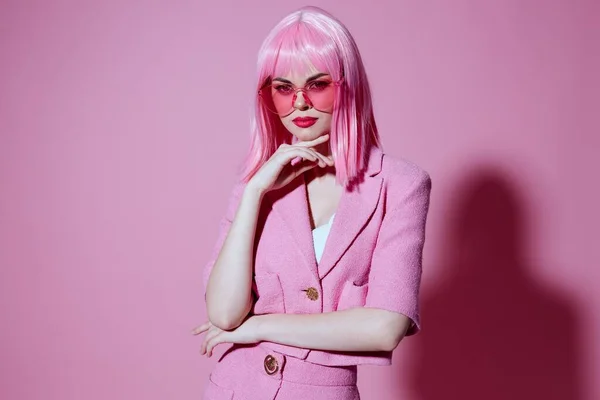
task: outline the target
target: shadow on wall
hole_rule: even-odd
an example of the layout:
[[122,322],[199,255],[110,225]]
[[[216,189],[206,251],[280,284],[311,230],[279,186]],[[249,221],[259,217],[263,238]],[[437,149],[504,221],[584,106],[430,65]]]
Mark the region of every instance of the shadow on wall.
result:
[[440,270],[444,277],[442,283],[430,293],[423,293],[422,302],[423,330],[411,345],[411,362],[407,369],[412,392],[417,400],[534,400],[582,400],[579,346],[577,342],[579,322],[575,305],[562,295],[541,286],[530,273],[531,269],[525,262],[525,237],[527,218],[525,204],[508,179],[493,169],[479,169],[477,173],[465,180],[463,185],[458,185],[457,205],[448,214],[445,247],[440,251],[441,259],[446,261]]

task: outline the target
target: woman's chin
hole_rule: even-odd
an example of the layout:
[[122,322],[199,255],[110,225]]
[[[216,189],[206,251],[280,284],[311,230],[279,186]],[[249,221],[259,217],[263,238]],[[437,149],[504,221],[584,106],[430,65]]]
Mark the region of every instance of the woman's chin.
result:
[[310,141],[315,139],[321,136],[327,132],[322,129],[314,129],[314,127],[303,128],[297,127],[293,127],[295,128],[290,129],[292,135],[296,137],[298,141]]

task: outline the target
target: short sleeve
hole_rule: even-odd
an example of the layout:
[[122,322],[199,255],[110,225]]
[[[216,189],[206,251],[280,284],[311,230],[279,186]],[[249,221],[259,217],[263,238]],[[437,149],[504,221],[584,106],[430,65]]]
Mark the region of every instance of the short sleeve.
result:
[[417,178],[413,180],[411,184],[396,188],[388,187],[385,202],[385,212],[374,251],[369,274],[369,284],[365,307],[381,308],[403,314],[411,319],[412,323],[405,336],[413,335],[420,330],[419,298],[422,270],[422,256],[425,239],[425,228],[429,205],[431,186],[431,179],[427,172],[419,169]]
[[213,246],[208,260],[204,265],[202,273],[202,280],[204,297],[206,300],[206,290],[210,274],[222,247],[226,238],[234,218],[242,196],[245,184],[241,182],[237,182],[232,189],[228,199],[225,211],[220,220],[218,229],[216,242]]

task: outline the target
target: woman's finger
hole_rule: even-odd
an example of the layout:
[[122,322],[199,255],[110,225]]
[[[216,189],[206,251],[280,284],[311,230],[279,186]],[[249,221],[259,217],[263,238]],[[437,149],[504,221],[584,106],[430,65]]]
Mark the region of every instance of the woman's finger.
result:
[[308,148],[307,150],[312,153],[316,155],[318,157],[323,161],[325,165],[330,165],[331,167],[334,163],[333,164],[333,159],[320,153],[314,149],[312,148]]
[[215,346],[225,341],[221,331],[220,333],[214,336],[207,344],[206,352],[208,357],[212,357],[212,352]]
[[282,143],[275,152],[276,153],[280,152],[284,149],[288,147],[290,147],[290,145],[286,143]]
[[[278,153],[284,152],[288,152],[293,149],[305,149],[320,159],[321,159],[324,165],[320,162],[319,163],[321,167],[324,167],[325,165],[334,166],[333,159],[315,151],[312,147],[324,142],[329,139],[329,134],[326,134],[310,141],[302,142],[298,142],[294,144],[290,145],[286,144],[282,144],[277,150]],[[294,166],[298,164],[301,160],[300,156],[295,156],[291,161],[291,165]]]
[[325,167],[327,165],[333,165],[333,160],[330,158],[320,153],[314,149],[312,148],[302,148],[302,149],[307,151],[311,154],[318,158],[320,160],[319,163],[321,167]]
[[289,148],[282,150],[279,156],[281,157],[282,165],[286,165],[293,159],[297,157],[301,157],[308,160],[315,162],[319,162],[319,157],[315,153],[310,151],[310,149],[299,147],[290,146]]
[[210,342],[212,338],[219,335],[219,334],[223,331],[217,328],[213,328],[215,329],[210,329],[207,333],[204,338],[204,340],[201,346],[201,354],[205,354],[207,350],[207,346]]
[[313,155],[318,162],[321,167],[324,167],[328,165],[333,165],[332,160],[312,148],[300,147],[295,147],[291,146],[287,151],[298,150],[305,151],[310,154]]
[[328,140],[329,138],[329,134],[326,134],[310,141],[304,141],[306,142],[301,141],[294,144],[295,146],[310,147],[320,144]]
[[[332,157],[330,156],[326,156],[320,153],[315,150],[310,148],[306,148],[308,151],[312,153],[324,162],[326,165],[333,166],[335,163]],[[302,159],[301,157],[297,157],[292,160],[291,165],[294,166],[298,164]],[[322,168],[325,165],[321,165]]]
[[209,328],[211,324],[210,322],[207,322],[203,324],[197,327],[196,327],[192,330],[192,334],[196,335],[201,333],[208,329]]

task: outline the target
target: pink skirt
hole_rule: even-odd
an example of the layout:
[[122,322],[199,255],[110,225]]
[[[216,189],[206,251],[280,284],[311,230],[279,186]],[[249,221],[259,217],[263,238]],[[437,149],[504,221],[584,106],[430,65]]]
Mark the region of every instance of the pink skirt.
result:
[[258,344],[245,345],[234,344],[221,356],[210,375],[204,393],[203,400],[344,400],[361,400],[357,386],[357,366],[327,366],[315,364],[275,352]]

